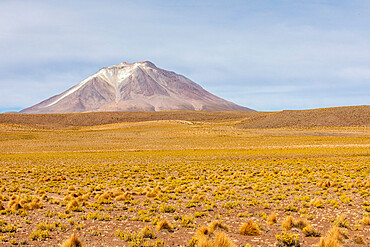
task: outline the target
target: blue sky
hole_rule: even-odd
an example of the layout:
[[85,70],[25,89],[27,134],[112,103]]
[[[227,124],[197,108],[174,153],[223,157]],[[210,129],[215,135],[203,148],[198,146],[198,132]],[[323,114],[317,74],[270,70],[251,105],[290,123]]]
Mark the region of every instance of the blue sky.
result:
[[91,0],[69,1],[45,0],[33,1],[1,0],[0,5],[1,12],[0,19],[0,112],[25,108],[61,92],[75,85],[101,68],[123,62],[151,61],[159,67],[185,75],[214,94],[244,106],[263,111],[290,109],[303,109],[350,105],[370,105],[370,1],[323,1],[234,0],[224,1],[163,0],[159,1],[116,1],[112,0],[98,1]]

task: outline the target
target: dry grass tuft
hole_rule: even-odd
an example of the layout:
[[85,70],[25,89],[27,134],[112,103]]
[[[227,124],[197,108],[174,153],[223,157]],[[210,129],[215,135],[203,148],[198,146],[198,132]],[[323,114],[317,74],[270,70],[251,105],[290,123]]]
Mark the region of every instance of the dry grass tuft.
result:
[[292,216],[287,216],[289,217],[286,217],[282,223],[282,226],[284,230],[291,230],[294,226],[293,220],[294,220]]
[[343,239],[348,239],[348,236],[346,232],[342,229],[338,227],[333,227],[329,232],[327,236],[330,239],[334,239],[340,242],[341,243],[345,240]]
[[309,225],[308,221],[304,219],[300,219],[296,220],[291,216],[287,216],[282,223],[282,228],[285,230],[290,230],[294,227],[297,228],[302,229]]
[[370,215],[368,214],[366,215],[364,215],[362,221],[361,221],[363,225],[370,225]]
[[239,230],[239,232],[241,235],[252,236],[256,236],[260,235],[260,230],[258,225],[251,220],[247,221],[249,222],[243,224]]
[[305,219],[297,219],[299,220],[295,220],[293,221],[294,227],[298,228],[302,230],[304,228],[309,225],[308,221]]
[[28,210],[39,209],[43,207],[43,205],[39,198],[35,197],[30,199],[24,200],[26,199],[22,199],[18,196],[17,195],[13,195],[8,203],[8,207],[12,209],[13,210],[23,209]]
[[156,229],[157,231],[166,230],[170,232],[173,232],[174,231],[173,226],[166,220],[168,219],[163,219],[165,220],[160,221],[157,225]]
[[71,237],[67,240],[61,244],[61,247],[85,247],[85,245],[79,240],[75,234],[74,232]]
[[236,246],[228,236],[223,232],[219,231],[215,233],[214,238],[211,238],[207,227],[203,227],[197,231],[196,238],[196,242],[195,246],[198,247],[236,247]]
[[198,247],[214,247],[213,245],[213,241],[208,238],[209,237],[204,236],[200,236],[200,237],[196,239],[196,243],[195,246]]
[[350,224],[348,219],[343,215],[339,215],[336,219],[334,223],[334,225],[338,227],[349,228]]
[[318,208],[324,208],[325,206],[324,207],[324,203],[323,199],[319,198],[316,198],[310,201],[310,205]]
[[356,245],[357,244],[365,245],[365,242],[362,236],[358,235],[356,235],[353,237],[353,241]]
[[269,225],[273,225],[277,223],[277,217],[275,213],[274,212],[270,215],[269,216],[267,220],[267,224]]
[[328,233],[325,238],[321,238],[319,243],[318,246],[319,247],[339,247],[343,246],[340,244],[343,243],[344,239],[348,239],[348,237],[345,231],[342,229],[338,227],[334,226]]
[[236,247],[236,246],[225,233],[221,232],[217,232],[215,235],[214,243],[213,246],[218,247]]
[[211,233],[209,229],[207,228],[209,227],[204,226],[202,227],[201,228],[197,230],[196,234],[196,238],[199,239],[205,236],[209,236]]
[[120,194],[115,197],[116,202],[117,201],[121,201],[128,200],[132,199],[132,194],[131,196],[130,192],[126,192],[121,194]]
[[229,227],[221,221],[212,221],[209,225],[208,227],[211,234],[212,233],[213,233],[218,230],[218,229],[227,231],[227,232],[229,231]]
[[154,239],[156,238],[156,236],[154,232],[150,227],[146,226],[140,231],[140,232],[143,237],[143,238],[147,238]]
[[317,247],[342,247],[342,246],[339,242],[334,239],[321,238],[319,244],[318,243]]
[[79,208],[79,201],[76,199],[74,199],[70,201],[67,206],[67,209],[70,210],[74,211]]

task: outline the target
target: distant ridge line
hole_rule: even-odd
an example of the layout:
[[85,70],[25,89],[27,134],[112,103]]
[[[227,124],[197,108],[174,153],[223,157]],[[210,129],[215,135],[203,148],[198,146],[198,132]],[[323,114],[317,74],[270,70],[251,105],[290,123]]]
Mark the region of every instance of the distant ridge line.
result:
[[210,111],[170,111],[148,112],[101,112],[79,113],[47,114],[16,114],[6,113],[0,114],[0,124],[12,124],[34,126],[44,128],[61,128],[77,126],[90,126],[129,122],[137,122],[161,120],[201,121],[224,120],[238,120],[235,127],[242,128],[272,128],[295,127],[325,127],[358,126],[370,126],[370,106],[352,106],[348,107],[342,107],[324,108],[308,110],[287,110],[275,112],[239,111],[214,112]]
[[244,128],[271,128],[294,127],[324,127],[359,126],[370,126],[370,106],[365,105],[363,106],[356,106],[340,107],[324,108],[305,110],[286,110],[250,118],[241,122],[238,126]]

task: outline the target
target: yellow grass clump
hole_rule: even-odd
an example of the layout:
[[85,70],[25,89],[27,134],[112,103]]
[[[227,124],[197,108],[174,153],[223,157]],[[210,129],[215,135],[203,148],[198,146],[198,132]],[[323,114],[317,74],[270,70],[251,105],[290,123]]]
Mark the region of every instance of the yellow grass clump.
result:
[[236,247],[236,246],[233,242],[225,233],[220,231],[216,231],[215,233],[211,233],[209,229],[207,227],[203,227],[197,230],[195,240],[194,237],[189,245],[191,246],[200,247]]
[[295,228],[303,229],[305,227],[309,225],[308,221],[304,219],[299,219],[297,220],[295,219],[291,216],[287,216],[282,223],[282,228],[285,230],[290,230],[294,227]]
[[247,221],[249,222],[243,224],[239,230],[239,232],[241,235],[252,236],[256,236],[260,235],[260,231],[259,227],[256,223],[251,220]]
[[277,217],[275,213],[271,213],[271,216],[270,214],[267,220],[267,224],[269,225],[273,225],[277,223]]
[[314,198],[316,199],[311,200],[310,205],[318,208],[324,208],[325,206],[324,207],[324,203],[323,199],[319,198]]
[[157,231],[166,230],[170,232],[173,232],[174,231],[173,226],[166,220],[168,219],[163,219],[165,220],[160,221],[157,225],[156,229]]
[[24,199],[16,195],[13,195],[8,203],[8,207],[12,209],[13,210],[23,209],[28,210],[39,209],[43,207],[43,205],[39,198],[35,197]]
[[314,228],[310,225],[308,225],[306,226],[302,229],[302,231],[306,237],[318,237],[322,234],[319,232]]
[[282,223],[282,228],[285,230],[290,230],[294,227],[293,218],[292,216],[287,216]]
[[75,233],[73,233],[71,237],[64,242],[62,243],[60,247],[85,247],[85,246],[77,237]]
[[212,246],[219,247],[236,247],[236,246],[226,234],[222,232],[216,232],[214,241],[214,245]]
[[348,239],[347,233],[342,229],[336,226],[334,226],[328,233],[325,237],[321,238],[319,243],[318,247],[338,247],[342,246],[341,243],[343,243],[344,239]]
[[362,221],[361,221],[363,225],[370,225],[370,215],[369,214],[365,214],[367,215],[364,215]]

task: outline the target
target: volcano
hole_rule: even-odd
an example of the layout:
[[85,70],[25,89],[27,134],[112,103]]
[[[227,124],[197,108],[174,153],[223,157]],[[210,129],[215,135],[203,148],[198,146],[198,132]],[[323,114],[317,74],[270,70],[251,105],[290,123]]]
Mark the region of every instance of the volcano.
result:
[[210,93],[194,82],[184,76],[168,71],[159,68],[149,61],[144,62],[130,63],[125,62],[112,66],[103,68],[77,85],[58,95],[54,96],[26,109],[22,110],[21,113],[68,113],[91,112],[118,111],[251,111],[251,109],[233,103],[225,100]]

